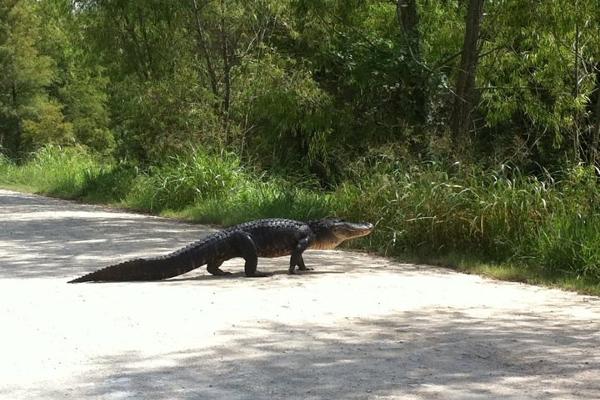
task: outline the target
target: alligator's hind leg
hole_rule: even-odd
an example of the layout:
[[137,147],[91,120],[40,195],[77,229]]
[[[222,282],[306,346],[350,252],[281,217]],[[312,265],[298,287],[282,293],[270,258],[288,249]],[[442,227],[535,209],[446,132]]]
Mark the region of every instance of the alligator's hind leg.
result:
[[256,247],[250,235],[244,232],[240,232],[234,236],[234,241],[235,245],[240,254],[241,257],[245,259],[245,273],[247,277],[264,277],[272,275],[270,274],[261,272],[257,270],[257,264],[258,260]]
[[307,267],[306,268],[302,255],[299,255],[298,258],[297,262],[298,270],[301,271],[313,270],[315,268]]
[[211,274],[217,276],[231,275],[231,272],[221,270],[219,267],[221,266],[222,262],[209,262],[207,266],[207,271]]
[[295,274],[295,267],[298,266],[298,269],[301,271],[311,270],[313,268],[308,268],[305,266],[302,254],[308,247],[310,243],[309,237],[305,237],[299,241],[296,247],[291,255],[290,261],[289,274]]

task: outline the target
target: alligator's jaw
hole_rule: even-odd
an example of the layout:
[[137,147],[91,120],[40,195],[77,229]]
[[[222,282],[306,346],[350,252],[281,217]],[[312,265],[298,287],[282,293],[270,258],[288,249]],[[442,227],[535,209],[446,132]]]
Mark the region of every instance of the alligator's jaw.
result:
[[365,236],[370,234],[374,228],[373,224],[360,222],[361,223],[343,222],[340,227],[336,228],[336,235],[344,237],[343,240],[347,240]]
[[374,227],[371,223],[365,223],[361,222],[357,223],[344,221],[335,219],[325,219],[320,221],[316,221],[311,224],[311,227],[315,233],[316,237],[310,248],[322,250],[331,249],[336,247],[344,241],[365,236],[371,233]]

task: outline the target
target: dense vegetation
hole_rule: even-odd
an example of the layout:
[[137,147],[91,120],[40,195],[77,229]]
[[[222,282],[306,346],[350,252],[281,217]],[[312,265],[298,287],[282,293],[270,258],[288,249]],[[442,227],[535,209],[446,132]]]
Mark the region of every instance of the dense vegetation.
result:
[[205,222],[230,223],[263,216],[286,216],[304,219],[334,214],[378,223],[376,233],[358,245],[387,254],[466,266],[490,262],[505,265],[495,273],[517,279],[566,281],[593,289],[600,280],[600,206],[597,199],[600,131],[600,3],[591,1],[461,0],[188,0],[177,2],[162,0],[5,0],[0,5],[0,183],[73,198],[116,203],[140,210],[182,216]]

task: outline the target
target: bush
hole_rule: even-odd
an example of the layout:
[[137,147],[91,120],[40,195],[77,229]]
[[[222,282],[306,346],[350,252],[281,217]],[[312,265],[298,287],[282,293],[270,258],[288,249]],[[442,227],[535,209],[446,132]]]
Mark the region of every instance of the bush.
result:
[[180,210],[197,202],[223,199],[240,190],[249,179],[248,175],[242,168],[237,158],[229,154],[207,154],[200,151],[194,151],[186,155],[171,157],[167,162],[161,165],[150,167],[147,172],[140,174],[137,178],[132,189],[124,201],[135,208],[157,212],[166,209],[175,210]]
[[386,254],[406,256],[417,256],[431,260],[459,254],[485,261],[511,263],[538,270],[550,276],[578,276],[600,280],[600,214],[595,174],[592,169],[584,170],[579,167],[569,170],[560,181],[527,176],[505,165],[495,170],[483,169],[478,167],[450,166],[432,163],[407,166],[387,161],[357,168],[361,171],[371,171],[369,175],[353,176],[357,184],[345,184],[338,191],[338,198],[346,197],[346,206],[336,209],[340,214],[377,222],[377,229],[369,238],[368,246]]

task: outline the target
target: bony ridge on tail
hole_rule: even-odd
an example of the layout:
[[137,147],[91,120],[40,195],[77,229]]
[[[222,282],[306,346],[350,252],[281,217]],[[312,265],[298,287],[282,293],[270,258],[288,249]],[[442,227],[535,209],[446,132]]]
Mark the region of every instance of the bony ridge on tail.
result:
[[300,271],[308,270],[302,256],[306,249],[333,249],[346,240],[368,235],[374,228],[371,223],[354,223],[335,218],[327,218],[305,222],[285,219],[263,219],[235,225],[212,234],[203,239],[171,253],[157,257],[133,259],[104,268],[70,281],[69,283],[96,281],[152,281],[165,279],[180,275],[207,264],[207,271],[215,276],[231,274],[220,269],[221,263],[232,258],[240,257],[245,259],[245,274],[249,277],[261,277],[269,275],[257,270],[258,257],[271,257],[290,256],[289,274],[294,274],[297,266]]

